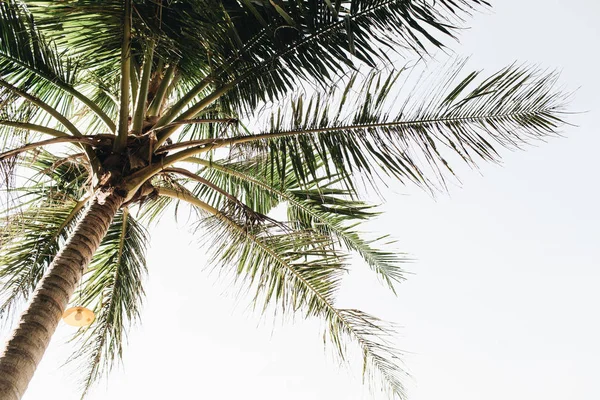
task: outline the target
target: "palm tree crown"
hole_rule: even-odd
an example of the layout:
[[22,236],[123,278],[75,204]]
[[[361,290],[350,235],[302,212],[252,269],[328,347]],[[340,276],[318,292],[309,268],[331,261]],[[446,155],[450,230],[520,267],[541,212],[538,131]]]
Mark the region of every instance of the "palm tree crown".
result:
[[[554,88],[555,75],[514,64],[483,79],[480,72],[464,73],[463,63],[452,64],[433,88],[423,78],[413,82],[407,65],[393,66],[391,54],[418,58],[453,35],[463,16],[488,3],[482,0],[336,0],[291,1],[283,0],[69,0],[65,1],[7,0],[0,3],[0,135],[3,147],[0,157],[6,199],[0,236],[0,318],[9,319],[20,302],[34,297],[62,249],[69,248],[75,234],[95,223],[87,215],[107,197],[117,198],[98,244],[89,245],[91,261],[81,280],[74,274],[66,297],[78,287],[77,302],[94,310],[98,318],[90,327],[76,332],[82,349],[72,357],[85,365],[84,391],[121,356],[124,336],[130,324],[139,317],[146,271],[147,224],[160,217],[170,205],[186,202],[197,212],[198,234],[209,239],[217,268],[230,271],[256,292],[255,301],[264,309],[274,303],[282,310],[324,319],[327,338],[343,360],[348,339],[360,348],[369,381],[400,397],[404,395],[397,352],[389,343],[391,333],[383,322],[361,310],[337,308],[334,296],[347,269],[349,252],[358,253],[390,289],[403,278],[404,255],[385,249],[388,240],[364,237],[359,225],[378,213],[359,198],[361,182],[390,178],[429,189],[443,185],[455,162],[497,161],[499,147],[517,148],[528,141],[554,134],[561,124],[560,113],[565,97]],[[267,215],[280,203],[287,207],[286,221],[278,221]]]

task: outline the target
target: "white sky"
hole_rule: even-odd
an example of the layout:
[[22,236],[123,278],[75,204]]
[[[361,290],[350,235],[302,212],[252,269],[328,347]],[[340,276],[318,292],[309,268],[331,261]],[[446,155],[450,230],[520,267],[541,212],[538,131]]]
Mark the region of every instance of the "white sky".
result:
[[[399,240],[398,249],[409,252],[419,260],[408,268],[415,274],[398,287],[398,298],[386,292],[364,266],[357,265],[344,286],[339,302],[361,308],[402,325],[398,339],[400,347],[410,353],[404,358],[412,377],[406,380],[410,400],[529,400],[600,399],[600,321],[598,309],[600,302],[600,222],[597,154],[600,142],[596,124],[600,116],[600,82],[598,49],[600,5],[592,0],[507,0],[494,2],[494,12],[478,15],[468,23],[472,28],[464,32],[456,53],[473,56],[468,66],[492,72],[516,60],[561,69],[561,81],[570,89],[578,89],[570,109],[589,112],[571,118],[578,127],[565,127],[565,138],[555,139],[522,152],[504,153],[504,166],[484,165],[479,172],[461,171],[462,187],[452,187],[449,195],[440,195],[434,200],[423,193],[391,183],[385,194],[387,214],[372,226],[375,231],[390,233]],[[274,326],[246,308],[245,298],[237,299],[229,284],[203,271],[204,253],[185,229],[167,220],[153,231],[143,324],[132,332],[123,364],[93,391],[90,399],[296,399],[374,399],[361,384],[359,373],[340,368],[324,351],[318,322],[298,320]],[[60,398],[67,400],[77,399],[76,378],[68,368],[58,368],[72,350],[65,342],[72,329],[62,324],[24,399],[28,400]]]

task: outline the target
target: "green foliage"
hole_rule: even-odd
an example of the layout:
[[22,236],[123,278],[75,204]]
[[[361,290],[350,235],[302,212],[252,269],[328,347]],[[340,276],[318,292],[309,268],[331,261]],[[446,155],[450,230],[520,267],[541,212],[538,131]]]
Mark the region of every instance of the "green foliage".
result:
[[310,181],[321,166],[314,163],[316,153],[322,159],[329,175],[342,175],[352,186],[356,172],[371,178],[382,172],[403,182],[412,182],[425,187],[444,182],[445,173],[453,173],[449,160],[456,157],[474,166],[477,161],[498,161],[498,147],[515,149],[532,140],[538,140],[553,134],[562,123],[560,113],[564,108],[565,96],[554,92],[556,76],[529,68],[510,66],[476,83],[479,73],[474,71],[461,80],[456,79],[462,68],[459,64],[443,75],[451,77],[426,93],[409,92],[403,102],[397,102],[403,85],[399,78],[404,71],[387,73],[373,72],[362,79],[356,74],[349,78],[346,85],[335,89],[325,96],[318,94],[307,99],[302,96],[295,97],[285,107],[281,107],[272,113],[269,125],[255,135],[231,140],[228,144],[269,155],[281,176],[287,174],[286,168],[290,162],[299,180]]
[[[3,81],[13,84],[39,98],[59,110],[66,111],[72,106],[72,96],[67,92],[73,89],[77,69],[75,65],[67,59],[61,59],[55,46],[49,43],[39,34],[29,13],[17,3],[12,1],[0,3],[0,64],[0,76]],[[27,115],[30,120],[32,115]]]
[[398,351],[384,337],[391,334],[377,319],[361,311],[340,309],[335,306],[335,296],[346,270],[346,256],[337,250],[330,237],[311,229],[298,229],[279,223],[254,224],[248,221],[243,213],[232,211],[224,211],[204,221],[203,227],[207,228],[210,239],[210,248],[218,266],[228,265],[234,268],[235,274],[256,291],[254,300],[264,311],[274,303],[284,312],[300,312],[309,317],[318,317],[324,319],[327,325],[325,336],[342,361],[346,356],[346,339],[356,340],[363,355],[364,364],[363,369],[370,382],[383,382],[384,388],[391,394],[403,396],[404,390],[400,377],[403,373],[394,360],[399,357]]
[[[386,241],[386,236],[373,240],[366,240],[359,230],[362,223],[375,217],[379,214],[373,211],[373,207],[353,198],[353,191],[341,188],[338,181],[323,178],[311,180],[305,184],[298,180],[290,162],[284,177],[273,173],[273,166],[268,157],[257,157],[246,161],[225,163],[211,162],[202,175],[226,191],[242,201],[253,210],[266,215],[272,208],[282,203],[286,204],[289,223],[299,229],[313,229],[324,235],[330,236],[334,245],[341,246],[347,250],[356,251],[393,291],[393,283],[403,281],[403,272],[399,265],[406,260],[401,253],[377,249]],[[208,203],[220,209],[226,205],[226,200],[204,185],[198,185],[194,193]]]
[[[233,107],[247,106],[248,111],[254,109],[262,100],[271,99],[296,88],[300,78],[312,78],[325,85],[343,74],[346,68],[355,66],[357,62],[373,66],[388,59],[386,52],[423,52],[429,47],[443,47],[441,37],[453,35],[453,27],[460,23],[460,16],[487,2],[479,0],[439,1],[434,9],[425,1],[387,0],[346,0],[333,3],[326,1],[237,2],[231,1],[196,0],[163,2],[134,1],[135,12],[132,16],[132,54],[140,66],[145,38],[154,38],[158,41],[157,57],[167,63],[177,63],[183,82],[193,82],[210,77],[216,86],[233,81],[239,82],[226,100]],[[63,2],[28,0],[24,2],[35,18],[39,29],[70,57],[76,58],[81,68],[87,71],[104,70],[116,76],[121,45],[122,25],[122,1],[83,0]]]
[[[158,221],[170,207],[177,217],[182,202],[191,203],[193,212],[186,217],[207,237],[220,270],[252,290],[257,308],[320,318],[325,322],[325,337],[342,360],[348,359],[349,342],[362,352],[364,377],[376,387],[383,386],[392,396],[403,397],[402,372],[391,326],[362,311],[338,308],[335,298],[352,253],[361,257],[391,291],[404,277],[405,254],[392,250],[387,235],[364,235],[365,223],[378,216],[377,208],[361,200],[360,184],[388,178],[430,189],[442,187],[458,161],[475,167],[479,161],[498,161],[501,148],[513,149],[558,133],[565,96],[555,87],[556,75],[515,64],[483,79],[480,72],[464,73],[462,63],[414,82],[409,73],[422,65],[400,68],[390,64],[402,57],[421,57],[453,37],[464,16],[489,3],[482,0],[278,0],[266,1],[244,0],[71,0],[67,1],[9,0],[0,2],[0,184],[7,198],[0,228],[0,317],[5,318],[21,301],[28,298],[68,236],[94,191],[103,185],[112,185],[129,195],[90,265],[74,300],[95,310],[97,321],[74,335],[80,349],[73,357],[83,368],[83,393],[120,358],[129,326],[139,318],[146,272],[147,224]],[[43,149],[34,142],[48,133],[70,143]],[[112,146],[118,120],[122,132],[120,145]],[[124,27],[128,6],[132,8],[130,33]],[[278,207],[285,209],[285,222],[274,219]],[[122,77],[122,66],[131,65],[131,71]],[[191,164],[201,167],[195,171],[182,168]]]
[[70,199],[56,200],[49,197],[23,211],[7,217],[0,226],[2,230],[0,257],[0,278],[1,290],[0,318],[4,319],[10,316],[11,312],[22,301],[28,299],[56,254],[73,224],[75,218],[81,210],[77,202]]
[[52,260],[64,242],[82,211],[85,201],[78,201],[81,195],[82,182],[86,179],[80,165],[70,160],[59,160],[46,153],[41,153],[34,160],[30,160],[30,168],[37,173],[28,182],[33,184],[14,189],[11,194],[15,197],[11,199],[15,206],[7,206],[1,218],[0,255],[0,319],[6,319],[19,304],[30,296]]
[[[40,32],[28,10],[18,2],[12,0],[0,3],[0,72],[0,81],[14,86],[25,91],[64,115],[70,115],[73,111],[75,97],[87,105],[105,124],[112,125],[109,118],[96,103],[89,99],[78,90],[76,86],[82,86],[81,70],[77,62],[63,52],[59,51],[55,43],[50,41]],[[46,124],[50,122],[49,115],[41,110],[30,102],[23,102],[7,114],[13,120],[19,121],[36,122]],[[1,85],[5,91],[10,91],[6,86]],[[0,113],[0,119],[5,117]]]
[[115,360],[121,358],[128,328],[139,319],[144,292],[142,284],[147,272],[145,255],[148,242],[148,235],[144,227],[137,222],[125,209],[118,214],[95,255],[84,277],[82,286],[75,296],[79,304],[92,309],[97,317],[90,327],[79,330],[75,337],[79,349],[70,359],[78,363],[84,375],[83,386],[84,395],[99,377],[110,370]]

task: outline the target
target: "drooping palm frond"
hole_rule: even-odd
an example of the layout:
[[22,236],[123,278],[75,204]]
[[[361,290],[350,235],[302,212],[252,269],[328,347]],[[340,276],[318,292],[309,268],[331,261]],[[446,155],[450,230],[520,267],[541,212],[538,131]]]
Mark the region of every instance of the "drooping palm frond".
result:
[[234,275],[244,278],[243,283],[256,290],[255,303],[265,311],[271,305],[284,312],[303,312],[305,316],[322,318],[326,323],[326,338],[334,347],[339,358],[343,361],[347,354],[347,339],[351,339],[362,351],[364,364],[363,373],[374,385],[385,388],[392,395],[404,398],[404,390],[400,378],[403,374],[398,365],[399,352],[387,341],[391,333],[381,321],[360,311],[340,309],[335,306],[335,296],[346,268],[344,254],[336,250],[330,238],[314,230],[307,229],[299,230],[281,223],[273,224],[269,222],[250,224],[231,208],[220,212],[191,195],[182,193],[182,198],[212,214],[201,221],[201,226],[208,230],[211,252],[218,263],[220,271],[227,272],[226,266],[232,266]]
[[27,182],[18,188],[10,189],[13,201],[18,206],[3,208],[0,220],[0,228],[2,235],[0,242],[0,294],[0,319],[7,320],[16,306],[29,297],[76,222],[87,202],[85,183],[88,171],[74,158],[58,158],[47,152],[40,152],[34,157],[27,157],[19,162],[27,166],[31,175]]
[[[347,337],[358,342],[363,357],[363,380],[367,382],[371,388],[377,388],[384,382],[384,390],[401,399],[407,398],[402,379],[408,376],[406,372],[400,369],[402,352],[396,349],[393,344],[395,330],[394,327],[378,318],[357,309],[338,309],[335,317],[329,320],[328,333],[332,343],[339,343],[339,337]],[[345,352],[343,346],[337,349]],[[340,352],[340,357],[344,359],[344,354]]]
[[90,176],[88,166],[80,161],[86,156],[82,153],[75,153],[64,157],[56,156],[49,152],[41,150],[34,155],[24,159],[29,169],[36,174],[30,178],[38,186],[52,188],[58,192],[74,200],[78,200],[88,196],[88,186]]
[[90,327],[80,329],[73,338],[79,344],[79,350],[69,359],[78,363],[83,375],[82,387],[84,396],[95,381],[103,374],[108,372],[117,360],[121,359],[124,345],[126,341],[127,332],[131,325],[139,319],[141,305],[144,297],[143,282],[147,272],[145,255],[148,244],[148,235],[144,227],[135,220],[126,208],[117,215],[84,277],[84,281],[80,290],[74,297],[78,303],[93,309],[97,318]]
[[[473,166],[478,159],[486,161],[498,161],[498,147],[517,148],[533,140],[539,140],[553,134],[563,123],[560,117],[565,98],[554,90],[556,75],[543,73],[531,68],[512,66],[492,75],[478,84],[474,83],[479,74],[475,71],[462,80],[443,83],[426,95],[409,94],[402,103],[389,101],[400,98],[396,89],[397,73],[385,75],[378,73],[369,74],[362,85],[357,85],[356,77],[351,78],[343,91],[327,96],[318,95],[307,100],[302,97],[295,98],[287,108],[275,111],[263,133],[213,141],[209,148],[236,146],[269,155],[283,176],[289,157],[299,178],[307,179],[307,171],[314,175],[314,153],[325,161],[325,166],[332,175],[340,174],[349,178],[356,172],[368,175],[377,175],[381,171],[404,182],[412,182],[425,187],[444,180],[444,172],[452,172],[450,160],[457,157]],[[454,78],[458,72],[454,70],[450,76]]]
[[64,65],[55,47],[49,44],[37,31],[32,17],[26,8],[16,1],[8,0],[0,3],[0,23],[2,35],[0,35],[0,58],[2,62],[2,76],[7,79],[17,80],[32,72],[39,77],[44,77],[47,81],[52,82],[59,86],[71,87],[75,80],[74,70],[69,68],[69,65]]
[[68,156],[59,157],[43,149],[39,149],[31,154],[23,154],[16,159],[16,163],[23,174],[19,179],[21,183],[19,187],[6,189],[4,194],[11,198],[15,208],[8,207],[2,211],[2,218],[9,219],[12,214],[18,214],[21,207],[29,206],[37,202],[43,203],[44,199],[79,201],[89,196],[87,184],[89,184],[89,166],[84,162],[85,153],[74,153]]
[[[314,229],[322,234],[331,236],[334,243],[352,251],[356,251],[390,288],[394,291],[393,284],[404,279],[401,264],[407,260],[403,254],[396,251],[379,249],[388,245],[390,240],[385,236],[369,240],[359,231],[361,223],[378,215],[371,206],[352,198],[355,194],[349,189],[342,189],[337,181],[323,178],[312,180],[305,184],[298,180],[290,164],[286,170],[286,176],[281,180],[279,174],[273,172],[272,165],[267,157],[259,157],[241,162],[207,162],[199,159],[195,161],[205,167],[202,176],[242,201],[253,210],[266,214],[277,205],[283,203],[287,206],[288,223],[300,229]],[[223,198],[200,183],[193,193],[204,201],[219,209],[224,208]]]
[[84,206],[86,201],[76,201],[69,198],[65,198],[54,192],[59,196],[50,196],[41,201],[32,203],[28,209],[14,214],[2,220],[0,227],[3,233],[2,242],[0,248],[0,294],[0,320],[7,320],[10,316],[12,311],[23,301],[28,299],[48,267],[76,221]]
[[[39,125],[52,127],[58,121],[71,134],[75,136],[82,136],[81,131],[69,120],[68,116],[71,112],[72,107],[72,103],[70,99],[57,96],[50,92],[38,93],[41,97],[28,92],[27,88],[20,87],[12,84],[4,79],[0,78],[0,89],[4,92],[9,93],[18,100],[11,104],[11,114],[7,116],[6,120],[16,122],[31,122]],[[28,121],[21,121],[23,115],[29,115]],[[2,113],[7,114],[6,108]],[[15,119],[14,115],[21,116]],[[38,85],[37,89],[41,88]]]

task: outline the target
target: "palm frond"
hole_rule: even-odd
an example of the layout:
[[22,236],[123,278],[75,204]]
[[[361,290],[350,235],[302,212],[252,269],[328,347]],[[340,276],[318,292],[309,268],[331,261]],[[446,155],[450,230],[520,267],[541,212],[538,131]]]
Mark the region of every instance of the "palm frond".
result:
[[71,106],[72,94],[64,91],[65,87],[73,90],[78,68],[69,60],[62,60],[55,47],[48,43],[44,39],[37,31],[31,16],[23,5],[15,1],[9,1],[0,3],[0,26],[2,33],[0,37],[0,78],[40,99],[62,113]]
[[93,383],[113,366],[114,362],[122,357],[123,346],[126,341],[127,331],[132,324],[139,319],[141,304],[144,296],[143,281],[147,273],[145,256],[148,243],[147,231],[125,209],[117,215],[84,277],[84,282],[80,291],[75,297],[82,305],[92,308],[96,315],[96,319],[90,327],[79,330],[74,337],[80,348],[69,360],[79,362],[83,375],[83,396],[87,393]]
[[[233,68],[228,73],[234,75],[220,81],[244,80],[223,98],[223,102],[232,104],[234,108],[253,110],[262,102],[275,99],[292,88],[297,88],[299,78],[306,81],[313,81],[325,88],[349,69],[357,68],[361,63],[373,67],[378,64],[389,62],[388,52],[413,54],[427,52],[430,47],[438,48],[443,47],[443,37],[454,36],[454,29],[462,22],[460,16],[471,12],[477,7],[490,5],[485,1],[439,1],[431,3],[426,1],[384,0],[370,1],[360,0],[338,1],[334,7],[329,1],[303,2],[281,1],[282,6],[291,14],[295,24],[291,26],[285,19],[274,17],[279,12],[276,7],[259,7],[270,14],[271,25],[251,40],[251,51],[245,52],[241,62],[232,63]],[[275,34],[268,34],[269,29]]]
[[401,399],[407,398],[402,380],[409,375],[398,367],[402,362],[402,353],[393,347],[394,327],[378,318],[357,309],[338,309],[335,317],[329,320],[328,332],[331,342],[337,343],[340,336],[344,335],[358,342],[363,358],[363,378],[372,388],[376,388],[383,382],[384,390]]
[[27,300],[40,280],[72,228],[86,201],[77,201],[67,197],[54,190],[46,190],[44,194],[38,193],[38,201],[33,202],[28,209],[13,214],[3,218],[0,227],[2,231],[2,240],[0,248],[0,281],[1,287],[0,320],[6,320],[10,318],[14,309],[23,301]]
[[474,83],[480,73],[474,72],[458,82],[454,79],[460,69],[460,65],[450,70],[450,78],[425,95],[413,91],[402,104],[395,101],[398,73],[385,74],[377,73],[369,74],[362,85],[358,85],[356,77],[351,78],[345,88],[327,96],[317,95],[307,100],[300,96],[292,100],[291,105],[272,114],[269,127],[262,133],[215,141],[211,148],[226,146],[238,146],[244,149],[270,155],[281,172],[290,157],[299,177],[316,173],[310,162],[316,154],[326,162],[325,167],[335,175],[340,174],[349,178],[356,172],[374,176],[382,171],[404,182],[411,182],[427,187],[436,182],[444,182],[444,172],[452,172],[450,158],[457,157],[473,166],[478,160],[499,161],[498,148],[516,149],[533,140],[543,140],[549,135],[553,135],[563,123],[560,116],[566,96],[555,89],[556,74],[540,72],[534,68],[511,66],[492,75],[478,84]]
[[[342,189],[336,180],[314,179],[305,184],[298,180],[290,164],[286,169],[286,174],[284,179],[272,171],[272,165],[267,157],[259,157],[242,162],[232,162],[228,163],[197,161],[207,169],[202,172],[203,176],[245,203],[248,207],[266,215],[273,207],[283,202],[287,205],[289,223],[301,229],[314,229],[325,235],[331,235],[336,243],[349,250],[356,251],[390,288],[394,291],[393,284],[404,279],[404,272],[400,265],[408,259],[402,253],[379,249],[380,246],[388,246],[391,241],[385,236],[372,240],[365,239],[359,229],[362,222],[378,216],[371,206],[352,198],[354,193],[348,189]],[[218,202],[221,198],[217,196],[208,196],[211,192],[209,188],[200,185],[193,191],[197,196],[217,208],[221,208],[226,204]]]
[[[273,100],[292,90],[296,90],[300,82],[312,82],[327,87],[347,71],[360,65],[374,66],[379,62],[389,62],[387,52],[403,49],[423,51],[430,46],[442,47],[442,37],[453,36],[454,27],[459,24],[460,15],[467,14],[477,7],[487,5],[486,1],[470,0],[431,2],[416,0],[344,0],[336,2],[334,11],[329,0],[307,1],[285,1],[258,4],[250,1],[206,5],[204,1],[192,2],[179,10],[175,7],[165,7],[162,21],[168,29],[179,28],[166,42],[175,40],[182,54],[178,62],[188,81],[192,70],[198,83],[159,121],[163,125],[171,121],[182,111],[181,119],[193,118],[211,103],[220,97],[219,104],[223,109],[240,114],[244,111],[250,113],[265,100]],[[214,93],[205,92],[206,87],[211,87]],[[188,28],[189,21],[194,21],[194,26]]]
[[[213,216],[202,220],[200,225],[207,230],[211,242],[210,249],[221,270],[228,265],[232,267],[235,276],[244,277],[243,282],[256,290],[255,301],[265,312],[271,304],[284,311],[301,311],[308,317],[323,318],[327,324],[326,336],[334,347],[341,360],[346,356],[346,339],[352,339],[363,352],[364,366],[364,376],[372,378],[381,378],[379,384],[391,394],[404,398],[404,390],[400,378],[403,374],[397,363],[398,353],[386,340],[391,333],[378,320],[359,311],[339,309],[333,304],[342,277],[346,271],[345,256],[340,252],[335,250],[330,238],[312,230],[296,230],[283,224],[267,222],[249,224],[242,210],[228,209],[219,211],[205,204],[204,210],[212,210]],[[191,204],[202,204],[196,197],[185,195],[193,200]]]
[[[55,120],[59,122],[74,136],[83,136],[80,131],[67,116],[71,113],[72,105],[71,99],[57,95],[51,92],[42,92],[40,86],[27,88],[26,85],[16,86],[4,79],[0,78],[0,89],[9,92],[20,100],[14,109],[19,115],[26,114],[30,115],[30,121],[47,127]],[[9,115],[7,119],[19,122],[17,117],[16,119]],[[33,93],[28,92],[28,89],[33,89]],[[5,114],[7,110],[2,110]]]
[[5,208],[0,215],[0,229],[2,233],[0,240],[0,275],[1,293],[0,318],[7,320],[17,305],[29,297],[76,222],[87,202],[85,182],[88,176],[87,170],[77,161],[76,157],[59,158],[46,151],[40,151],[34,156],[26,156],[18,160],[19,164],[28,170],[29,179],[17,188],[12,188],[6,193],[12,195],[15,206]]
[[53,41],[61,51],[65,51],[70,56],[78,59],[82,68],[91,70],[108,66],[118,70],[118,56],[121,43],[122,1],[116,0],[97,1],[93,0],[81,0],[66,2],[44,2],[36,0],[26,0],[22,1],[34,18],[39,31],[49,40]]
[[[48,102],[48,98],[60,98],[64,101],[72,96],[81,101],[101,118],[104,123],[108,125],[110,130],[114,130],[114,124],[110,119],[99,107],[76,88],[78,81],[79,69],[75,61],[60,55],[55,45],[47,42],[37,30],[31,15],[22,4],[14,0],[10,0],[0,4],[0,57],[0,77],[10,82],[27,82],[20,87],[29,88],[34,88],[38,96]],[[55,108],[62,109],[54,104]]]
[[[84,157],[84,153],[76,153],[66,157],[58,157],[47,151],[42,150],[33,155],[23,159],[26,165],[34,174],[30,180],[36,184],[23,190],[28,195],[38,187],[54,190],[74,200],[78,200],[87,197],[87,184],[90,177],[89,171],[81,161]],[[41,198],[40,194],[36,195]]]

